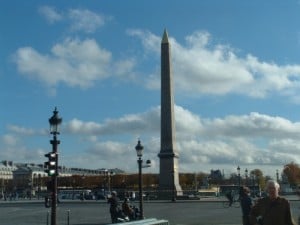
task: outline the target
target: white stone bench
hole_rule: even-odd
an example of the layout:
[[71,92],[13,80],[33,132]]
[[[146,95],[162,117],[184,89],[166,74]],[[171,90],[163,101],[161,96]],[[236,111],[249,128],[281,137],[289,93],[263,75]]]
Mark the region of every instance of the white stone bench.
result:
[[[125,221],[123,222],[127,224],[125,225],[169,225],[169,224],[168,220],[152,218],[147,218],[149,219],[138,220],[125,222]],[[114,224],[107,224],[110,225],[116,225]]]

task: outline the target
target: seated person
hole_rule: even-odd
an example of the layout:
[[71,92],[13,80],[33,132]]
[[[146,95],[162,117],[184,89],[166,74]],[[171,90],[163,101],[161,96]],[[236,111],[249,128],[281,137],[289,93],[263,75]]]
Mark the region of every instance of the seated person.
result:
[[129,199],[127,198],[125,198],[123,203],[122,204],[122,210],[125,216],[128,216],[130,220],[135,219],[135,214],[133,209],[130,205],[129,203]]

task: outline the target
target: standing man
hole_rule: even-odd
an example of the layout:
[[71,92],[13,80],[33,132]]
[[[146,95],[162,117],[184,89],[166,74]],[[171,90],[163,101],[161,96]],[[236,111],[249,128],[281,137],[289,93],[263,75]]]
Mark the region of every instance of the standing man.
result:
[[227,198],[229,202],[229,206],[231,206],[233,202],[234,195],[234,191],[233,190],[229,190],[225,195]]
[[112,223],[116,223],[118,222],[119,210],[119,204],[117,196],[117,192],[116,191],[112,191],[111,196],[112,197],[108,198],[108,202],[110,205],[110,211]]
[[250,190],[249,188],[244,186],[244,187],[241,188],[240,193],[240,200],[242,212],[243,225],[250,225],[250,213],[252,206],[252,200],[250,196]]
[[263,225],[295,225],[291,214],[290,203],[284,198],[279,196],[279,190],[280,186],[277,182],[273,180],[269,180],[267,183],[266,188],[268,195],[267,197],[260,199],[257,202],[253,207],[250,213],[250,220],[251,224],[256,225],[261,224],[260,220]]

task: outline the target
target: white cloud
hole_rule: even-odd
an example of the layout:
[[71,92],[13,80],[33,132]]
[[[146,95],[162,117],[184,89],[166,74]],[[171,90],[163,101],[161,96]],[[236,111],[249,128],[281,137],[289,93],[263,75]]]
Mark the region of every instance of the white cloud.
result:
[[104,17],[89,10],[74,9],[70,9],[68,13],[68,17],[70,20],[72,24],[71,26],[71,30],[76,31],[83,31],[88,33],[92,33],[96,31],[97,29],[105,24],[105,19]]
[[[233,93],[259,98],[263,98],[272,93],[289,97],[295,102],[299,102],[298,92],[300,85],[300,65],[279,65],[258,60],[256,57],[249,54],[245,57],[238,56],[233,49],[228,46],[222,45],[214,45],[210,43],[211,37],[207,32],[196,32],[186,38],[186,45],[182,45],[174,39],[170,37],[175,88],[177,94],[183,93],[187,95],[195,96],[212,94],[213,95],[223,95]],[[100,81],[114,75],[130,82],[135,80],[135,74],[139,74],[135,70],[138,63],[142,63],[138,58],[129,55],[125,60],[113,60],[111,52],[103,48],[93,39],[89,39],[81,40],[68,38],[62,43],[58,43],[53,46],[49,54],[43,54],[31,47],[23,47],[18,49],[15,55],[15,61],[20,72],[33,79],[37,79],[49,87],[49,92],[55,93],[55,88],[60,82],[72,87],[88,88],[94,85],[95,81]],[[161,38],[149,32],[145,32],[138,30],[129,30],[128,34],[139,37],[144,47],[145,54],[155,53],[156,57],[159,57]],[[143,82],[148,88],[160,88],[160,80],[159,71],[155,65],[154,68],[155,72],[148,76]]]
[[18,138],[16,138],[16,136],[9,134],[4,135],[2,136],[2,140],[4,144],[4,145],[11,146],[15,146],[18,142]]
[[297,156],[300,150],[300,144],[299,139],[293,139],[287,138],[285,139],[275,139],[270,141],[270,147],[274,150],[283,154],[288,154],[288,153],[292,155],[297,154]]
[[[244,115],[230,115],[223,118],[208,119],[199,117],[186,109],[176,105],[175,112],[178,149],[180,153],[180,167],[187,171],[203,169],[221,164],[228,167],[235,165],[241,165],[254,166],[258,164],[265,165],[281,165],[292,160],[300,163],[300,158],[294,156],[300,132],[299,123],[295,123],[285,118],[266,115],[255,112]],[[197,32],[187,37],[185,46],[177,43],[175,39],[171,38],[176,91],[182,92],[193,95],[204,94],[213,94],[217,95],[235,93],[262,98],[273,92],[297,98],[300,70],[299,65],[280,65],[261,61],[254,56],[250,55],[243,57],[238,56],[230,46],[212,45],[210,34],[206,32]],[[133,57],[119,61],[113,61],[111,52],[103,48],[93,39],[86,39],[82,41],[77,39],[67,39],[62,43],[54,45],[49,54],[43,54],[30,47],[20,48],[16,53],[16,61],[19,71],[30,78],[38,80],[48,86],[50,90],[55,90],[56,84],[63,83],[72,87],[89,88],[97,81],[105,79],[113,75],[121,76],[128,75],[133,76],[137,58]],[[160,108],[156,107],[144,113],[125,115],[123,117],[107,119],[101,123],[92,121],[85,122],[78,119],[73,119],[63,125],[64,133],[73,137],[81,136],[81,141],[92,140],[85,144],[83,152],[90,153],[83,156],[87,162],[91,162],[90,166],[99,164],[99,159],[103,162],[102,166],[111,167],[111,157],[115,158],[116,166],[124,167],[130,171],[134,170],[136,162],[131,159],[126,164],[116,164],[122,162],[128,153],[132,154],[136,139],[140,136],[151,158],[158,160],[160,128]],[[131,30],[130,34],[140,37],[145,48],[145,54],[155,53],[158,57],[160,50],[160,42],[161,38],[149,33]],[[158,74],[153,73],[151,86],[160,85]],[[19,127],[10,127],[11,131],[20,134],[28,131]],[[133,142],[125,144],[124,140],[128,141],[128,137]],[[7,138],[7,144],[14,139]],[[71,159],[76,160],[70,156],[64,156]]]
[[24,141],[24,137],[21,135],[4,135],[4,136],[0,138],[0,159],[5,160],[14,160],[14,162],[23,162],[38,163],[42,163],[44,159],[44,155],[46,151],[46,150],[39,148],[31,148],[25,147]]
[[48,92],[54,94],[56,93],[56,88],[59,83],[62,83],[70,87],[79,87],[83,89],[90,88],[98,81],[114,76],[121,78],[124,76],[124,80],[129,81],[134,79],[134,74],[133,72],[136,62],[134,58],[113,61],[111,52],[103,48],[93,39],[87,39],[83,40],[67,38],[61,43],[55,44],[52,48],[50,54],[43,54],[39,52],[31,47],[22,47],[17,50],[14,56],[14,60],[20,73],[27,77],[41,82],[48,87]]
[[106,21],[112,19],[109,17],[107,17],[91,11],[86,9],[69,9],[68,11],[64,11],[58,12],[54,7],[48,6],[44,5],[46,6],[43,6],[39,7],[38,12],[51,24],[62,21],[65,21],[70,24],[70,31],[75,32],[93,33],[98,30],[98,28],[104,26]]
[[19,48],[15,55],[15,61],[17,64],[19,71],[25,75],[38,80],[50,87],[54,87],[59,83],[63,83],[71,87],[78,86],[82,88],[86,88],[93,85],[94,81],[104,79],[110,75],[109,68],[111,61],[111,53],[98,45],[94,39],[87,39],[83,41],[77,40],[66,39],[63,43],[54,45],[50,55],[42,55],[34,49],[30,47]]
[[65,125],[65,131],[69,133],[78,134],[85,134],[118,135],[122,134],[122,135],[126,134],[139,135],[142,133],[151,133],[159,129],[159,109],[160,108],[156,107],[144,113],[136,114],[124,115],[123,117],[116,119],[107,119],[103,124],[99,124],[94,122],[86,122],[76,119],[72,120]]
[[60,14],[54,7],[46,6],[41,6],[38,10],[41,15],[45,17],[48,22],[52,24],[53,23],[57,22],[63,19],[63,15]]
[[[260,61],[257,57],[249,54],[244,57],[238,55],[232,47],[213,43],[211,35],[207,32],[203,31],[198,31],[186,37],[186,45],[178,43],[174,38],[169,37],[171,48],[173,70],[175,86],[177,93],[183,93],[194,96],[201,94],[223,95],[233,93],[244,95],[257,98],[263,98],[274,92],[285,96],[289,96],[294,99],[298,98],[300,74],[300,65],[281,65],[271,62]],[[146,52],[152,52],[159,58],[161,37],[156,36],[150,32],[138,30],[130,30],[129,34],[140,38]],[[159,88],[160,74],[155,76],[151,75],[149,83],[146,87]]]
[[[215,119],[202,118],[179,106],[175,106],[176,132],[177,149],[179,153],[180,171],[204,171],[209,172],[210,169],[226,168],[235,170],[235,166],[240,165],[249,169],[262,168],[267,165],[271,168],[280,167],[292,161],[300,164],[300,159],[297,155],[300,129],[299,124],[284,118],[268,116],[263,114],[253,113],[246,115],[233,115]],[[119,118],[113,118],[106,120],[101,123],[93,121],[82,121],[78,119],[73,119],[64,123],[62,129],[62,144],[60,145],[61,163],[67,166],[80,166],[92,168],[107,167],[107,168],[118,167],[127,171],[136,171],[136,154],[134,148],[139,137],[144,147],[144,158],[153,160],[153,166],[148,172],[158,172],[159,160],[157,156],[160,149],[160,106],[142,113],[126,115]],[[31,161],[41,161],[42,154],[49,150],[32,150],[24,149],[16,140],[21,140],[29,129],[11,125],[8,130],[14,135],[2,137],[1,152],[7,152],[1,156],[8,159],[19,151],[18,159],[27,159],[32,155]],[[67,155],[65,149],[74,149]],[[37,137],[33,137],[36,144],[39,142]],[[43,136],[42,142],[47,142]],[[31,132],[35,134],[40,134],[36,131]],[[83,159],[80,163],[77,158]],[[39,155],[34,157],[34,153]],[[28,137],[25,141],[29,142]]]
[[158,55],[160,52],[160,48],[161,38],[151,33],[151,32],[134,29],[128,29],[127,32],[127,34],[131,36],[135,36],[139,37],[142,42],[143,45],[147,51],[151,52],[155,51]]
[[[243,165],[249,168],[259,165],[282,165],[291,161],[300,162],[300,157],[295,157],[300,130],[299,124],[280,117],[274,117],[257,113],[251,113],[248,115],[233,115],[211,120],[210,119],[202,118],[179,106],[175,106],[177,149],[180,155],[180,168],[186,171],[199,171],[199,167],[204,170],[208,166],[211,170],[213,165],[217,165],[227,167],[230,165]],[[127,157],[126,154],[133,151],[137,137],[140,137],[148,157],[154,161],[157,166],[159,164],[157,155],[160,149],[160,106],[143,113],[127,115],[120,118],[106,120],[102,123],[88,122],[73,120],[67,125],[64,132],[70,132],[81,137],[85,135],[97,136],[106,141],[94,140],[87,149],[88,153],[93,157],[100,159],[111,158],[115,157],[115,163]],[[131,144],[123,142],[123,135],[127,135],[126,140],[132,140]],[[131,168],[126,165],[126,169]],[[152,169],[157,171],[157,167]]]
[[8,125],[7,127],[8,131],[19,135],[31,136],[36,135],[43,135],[47,134],[47,131],[43,129],[41,130],[36,130],[32,128],[28,128],[15,125]]
[[73,119],[65,125],[65,130],[71,133],[75,133],[92,134],[97,134],[100,129],[101,131],[101,125],[94,122],[84,122],[79,120],[75,118],[76,119]]
[[248,137],[257,138],[262,137],[269,138],[273,137],[282,138],[288,138],[290,137],[299,138],[300,124],[298,123],[293,123],[287,119],[279,117],[274,117],[266,115],[253,112],[248,115],[237,116],[233,115],[226,116],[224,119],[220,119],[206,120],[203,126],[207,130],[203,131],[208,135],[214,135],[232,137]]

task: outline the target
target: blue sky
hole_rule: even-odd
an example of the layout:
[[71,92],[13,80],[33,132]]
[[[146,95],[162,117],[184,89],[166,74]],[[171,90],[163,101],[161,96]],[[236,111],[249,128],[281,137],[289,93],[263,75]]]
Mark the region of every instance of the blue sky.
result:
[[294,162],[299,163],[300,138],[300,1],[255,1],[248,2],[235,0],[221,1],[214,0],[160,1],[156,0],[106,1],[42,1],[38,0],[20,1],[13,0],[0,2],[0,101],[2,106],[0,112],[0,159],[21,162],[44,163],[44,154],[51,150],[48,120],[56,105],[63,120],[59,150],[60,163],[68,167],[103,168],[119,168],[129,172],[137,172],[135,146],[139,137],[144,147],[144,159],[152,159],[152,166],[147,172],[158,172],[160,143],[160,44],[164,28],[168,31],[171,46],[174,81],[177,148],[179,152],[179,167],[181,172],[208,172],[212,169],[221,169],[227,174],[235,172],[238,164],[242,170],[260,168],[264,173],[272,176],[287,163]]

